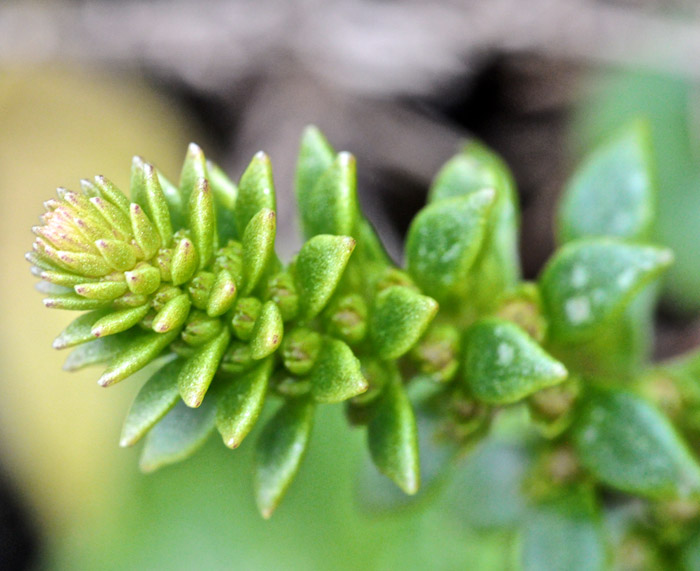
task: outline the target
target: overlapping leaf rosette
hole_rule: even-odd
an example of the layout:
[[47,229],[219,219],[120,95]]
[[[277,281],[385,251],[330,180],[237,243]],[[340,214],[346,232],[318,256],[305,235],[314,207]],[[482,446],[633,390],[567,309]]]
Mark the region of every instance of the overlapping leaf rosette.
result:
[[216,426],[227,446],[235,449],[252,429],[270,393],[282,398],[282,404],[259,436],[257,460],[258,503],[263,514],[269,516],[290,483],[305,450],[317,404],[342,402],[362,394],[367,402],[380,402],[371,415],[381,419],[383,407],[391,419],[397,406],[408,419],[374,437],[377,463],[409,493],[417,490],[417,451],[397,459],[385,455],[396,439],[412,441],[415,430],[399,377],[383,374],[370,381],[366,371],[373,368],[372,360],[393,360],[409,351],[425,330],[438,308],[435,301],[419,292],[406,275],[393,267],[357,205],[354,157],[346,153],[336,154],[317,130],[309,129],[304,139],[297,176],[298,196],[307,241],[289,265],[283,265],[275,254],[275,194],[270,161],[262,152],[254,157],[237,186],[193,144],[189,147],[178,186],[174,186],[153,166],[136,157],[132,165],[130,198],[104,177],[81,181],[81,193],[58,189],[58,199],[48,200],[32,251],[27,256],[41,282],[46,307],[86,311],[60,334],[53,346],[72,349],[65,366],[69,371],[100,363],[107,366],[98,382],[105,387],[121,381],[155,361],[159,366],[139,392],[125,422],[120,442],[127,447],[146,437],[140,466],[147,471],[184,458],[198,448]]
[[[343,402],[349,423],[365,427],[372,464],[409,495],[444,480],[458,455],[483,442],[498,447],[493,435],[511,434],[530,466],[516,488],[526,491],[532,517],[522,525],[524,553],[558,549],[557,530],[571,530],[570,544],[603,559],[606,548],[599,536],[599,490],[617,490],[660,502],[700,498],[700,468],[677,430],[697,435],[699,424],[686,409],[700,410],[700,390],[691,391],[694,361],[659,368],[649,363],[651,324],[659,277],[672,261],[670,251],[648,244],[653,221],[654,181],[646,128],[636,123],[592,156],[571,181],[559,212],[559,247],[535,283],[521,280],[518,259],[518,214],[512,178],[500,159],[480,144],[469,143],[435,176],[426,205],[411,223],[406,239],[403,270],[390,260],[358,205],[354,157],[334,151],[318,130],[309,127],[302,138],[295,183],[304,244],[289,264],[275,256],[275,194],[269,158],[258,153],[236,185],[194,145],[189,148],[177,187],[141,158],[133,160],[130,199],[102,176],[82,183],[81,193],[59,190],[59,199],[49,201],[29,259],[46,293],[46,306],[85,311],[55,341],[56,348],[74,348],[65,363],[68,369],[106,363],[100,385],[117,383],[152,363],[154,371],[140,390],[125,421],[121,443],[130,446],[145,437],[141,465],[145,471],[184,459],[217,429],[226,445],[235,449],[252,430],[268,400],[276,407],[260,430],[256,444],[256,493],[260,511],[268,518],[294,478],[308,443],[317,406]],[[380,508],[399,504],[372,467],[359,478],[366,502]],[[481,483],[485,495],[493,484],[493,505],[514,495],[498,491],[499,473]],[[661,392],[685,401],[666,415],[657,408]]]

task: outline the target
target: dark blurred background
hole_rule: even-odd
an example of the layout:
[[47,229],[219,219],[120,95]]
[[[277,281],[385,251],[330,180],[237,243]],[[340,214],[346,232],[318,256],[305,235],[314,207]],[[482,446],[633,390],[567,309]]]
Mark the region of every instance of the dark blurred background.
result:
[[[360,200],[393,256],[400,260],[402,238],[413,215],[422,206],[431,178],[466,138],[477,137],[501,153],[514,172],[522,208],[522,257],[525,277],[534,278],[553,247],[552,216],[555,199],[578,160],[598,141],[631,118],[642,114],[651,120],[660,181],[658,240],[674,248],[678,260],[667,283],[656,351],[665,356],[700,343],[700,248],[696,248],[700,219],[700,4],[693,0],[393,0],[5,1],[0,6],[0,204],[3,274],[0,296],[3,324],[0,343],[0,555],[3,569],[51,568],[64,569],[269,569],[507,568],[511,538],[483,532],[438,503],[379,518],[357,509],[354,480],[364,458],[362,435],[343,428],[340,409],[330,409],[317,424],[310,454],[290,495],[271,522],[263,523],[255,512],[251,495],[248,446],[233,454],[214,442],[190,461],[148,477],[137,474],[137,451],[117,448],[120,421],[139,385],[136,379],[105,392],[94,384],[95,371],[69,375],[59,369],[64,356],[50,350],[52,339],[71,316],[44,310],[22,255],[31,245],[30,229],[56,186],[77,187],[80,178],[103,173],[126,188],[131,154],[141,154],[176,180],[188,140],[195,140],[236,179],[257,149],[272,155],[278,194],[280,255],[287,258],[299,246],[291,187],[299,134],[307,123],[318,125],[337,149],[347,149],[358,157]],[[348,450],[339,460],[333,451]]]

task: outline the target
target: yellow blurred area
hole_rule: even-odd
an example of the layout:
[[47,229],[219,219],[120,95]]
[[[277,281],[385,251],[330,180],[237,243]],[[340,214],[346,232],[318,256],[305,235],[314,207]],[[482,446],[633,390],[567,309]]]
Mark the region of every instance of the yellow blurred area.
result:
[[128,382],[107,390],[97,386],[95,368],[71,374],[61,370],[67,352],[53,351],[50,343],[77,313],[45,309],[23,256],[33,243],[30,228],[38,223],[44,201],[54,196],[56,186],[79,189],[79,179],[104,174],[123,189],[127,189],[132,154],[140,154],[176,180],[192,128],[183,124],[180,108],[161,98],[136,78],[103,75],[75,70],[38,69],[34,70],[5,70],[0,77],[0,250],[2,273],[0,283],[0,459],[32,506],[47,535],[67,534],[71,523],[92,521],[97,513],[113,512],[120,500],[119,488],[135,469],[134,455],[118,448],[120,424],[138,385]]

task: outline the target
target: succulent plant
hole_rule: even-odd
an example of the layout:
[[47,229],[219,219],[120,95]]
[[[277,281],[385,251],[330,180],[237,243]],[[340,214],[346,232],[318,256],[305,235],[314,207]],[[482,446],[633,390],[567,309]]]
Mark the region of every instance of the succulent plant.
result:
[[[686,536],[679,529],[687,518],[700,525],[700,469],[691,446],[698,433],[698,359],[694,354],[666,364],[649,361],[651,322],[660,277],[672,262],[670,250],[647,243],[653,223],[655,186],[648,131],[636,122],[590,156],[572,179],[558,213],[558,236],[562,244],[534,283],[521,280],[517,254],[518,215],[513,180],[500,158],[480,144],[470,142],[440,170],[431,187],[427,204],[413,219],[406,238],[404,268],[391,261],[358,205],[354,157],[335,152],[317,128],[308,128],[302,138],[295,183],[304,243],[292,261],[281,262],[275,252],[275,193],[270,162],[262,152],[254,157],[236,185],[194,145],[190,145],[177,187],[140,157],[133,160],[129,198],[102,176],[81,183],[81,193],[59,189],[58,199],[49,200],[29,259],[50,307],[85,311],[57,337],[55,348],[71,348],[66,369],[106,364],[98,383],[109,386],[154,363],[126,418],[120,443],[129,447],[145,437],[140,466],[147,471],[188,457],[217,429],[226,447],[237,448],[253,428],[268,400],[280,402],[259,432],[256,445],[255,488],[260,513],[269,518],[294,478],[310,438],[317,406],[344,402],[348,423],[366,428],[369,453],[376,467],[408,495],[436,486],[455,461],[490,434],[515,433],[529,467],[517,484],[527,497],[529,519],[522,521],[522,561],[541,563],[540,552],[555,553],[555,561],[587,561],[596,569],[607,559],[599,513],[613,514],[598,492],[620,491],[648,502],[643,517],[630,517],[616,549],[624,559],[625,541],[642,541],[650,550],[676,549]],[[370,480],[368,496],[379,497],[384,481]],[[484,488],[498,485],[499,479],[480,476]]]

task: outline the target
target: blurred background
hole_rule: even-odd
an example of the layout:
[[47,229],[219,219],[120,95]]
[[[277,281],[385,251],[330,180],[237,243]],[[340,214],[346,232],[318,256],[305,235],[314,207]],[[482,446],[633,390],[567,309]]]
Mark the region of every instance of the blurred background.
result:
[[[77,189],[79,179],[101,173],[127,188],[131,155],[140,154],[176,180],[188,141],[196,141],[236,179],[259,148],[272,156],[278,193],[278,250],[286,258],[299,246],[292,194],[292,178],[299,135],[306,124],[318,124],[335,147],[358,156],[360,200],[393,256],[400,260],[402,238],[413,215],[422,205],[432,177],[465,138],[477,137],[501,153],[515,173],[522,209],[522,252],[525,277],[535,277],[553,247],[551,212],[565,180],[583,154],[611,131],[641,113],[651,120],[660,186],[657,240],[674,248],[677,260],[668,280],[658,327],[657,354],[669,355],[700,343],[700,250],[697,246],[700,216],[700,4],[694,0],[305,0],[221,0],[29,1],[3,0],[0,4],[0,249],[4,272],[0,287],[0,554],[3,569],[426,569],[505,569],[513,567],[514,535],[501,530],[515,526],[525,508],[514,483],[525,464],[518,448],[485,443],[442,493],[391,513],[357,487],[366,460],[362,432],[346,429],[340,408],[323,407],[306,461],[286,500],[270,522],[263,522],[255,510],[250,475],[250,439],[234,454],[213,440],[191,460],[145,477],[137,471],[138,451],[118,448],[121,421],[144,376],[105,390],[97,387],[95,370],[69,374],[60,370],[64,355],[50,349],[53,338],[72,318],[65,312],[44,310],[23,256],[32,242],[31,230],[57,185]],[[494,482],[498,501],[484,492],[483,481]]]

